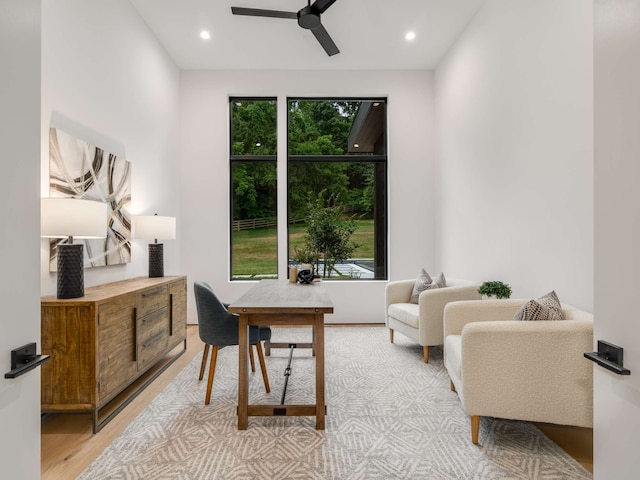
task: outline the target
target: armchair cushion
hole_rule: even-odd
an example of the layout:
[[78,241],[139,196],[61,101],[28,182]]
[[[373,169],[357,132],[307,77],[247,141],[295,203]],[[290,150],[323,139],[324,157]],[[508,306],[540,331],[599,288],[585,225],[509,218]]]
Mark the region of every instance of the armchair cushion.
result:
[[405,324],[415,329],[418,329],[419,315],[419,308],[418,304],[408,303],[399,303],[397,304],[390,304],[388,311],[388,315]]

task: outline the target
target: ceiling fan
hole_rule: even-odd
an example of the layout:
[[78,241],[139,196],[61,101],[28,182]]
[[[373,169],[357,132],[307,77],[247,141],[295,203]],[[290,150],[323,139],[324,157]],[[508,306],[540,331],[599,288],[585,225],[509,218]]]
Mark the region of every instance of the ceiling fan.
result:
[[339,50],[324,27],[321,22],[321,15],[337,0],[316,0],[312,5],[311,0],[308,0],[308,5],[297,12],[289,12],[274,10],[238,7],[231,7],[233,15],[240,15],[266,17],[292,19],[296,19],[300,27],[310,30],[329,56],[339,53]]

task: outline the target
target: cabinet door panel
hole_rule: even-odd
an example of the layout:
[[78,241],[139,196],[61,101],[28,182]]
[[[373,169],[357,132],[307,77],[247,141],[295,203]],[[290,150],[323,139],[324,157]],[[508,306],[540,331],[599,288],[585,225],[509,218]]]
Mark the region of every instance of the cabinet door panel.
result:
[[172,283],[169,288],[170,296],[171,319],[170,324],[170,337],[169,342],[171,348],[183,341],[186,335],[187,302],[186,283],[185,278]]
[[41,335],[42,353],[51,356],[51,361],[44,364],[41,369],[41,402],[46,405],[65,404],[81,405],[94,403],[96,387],[95,376],[95,313],[91,306],[65,306],[57,308],[43,307],[41,311]]
[[116,393],[130,381],[137,374],[136,361],[135,303],[120,304],[118,309],[114,311],[114,304],[100,305],[99,315],[99,403],[104,402]]

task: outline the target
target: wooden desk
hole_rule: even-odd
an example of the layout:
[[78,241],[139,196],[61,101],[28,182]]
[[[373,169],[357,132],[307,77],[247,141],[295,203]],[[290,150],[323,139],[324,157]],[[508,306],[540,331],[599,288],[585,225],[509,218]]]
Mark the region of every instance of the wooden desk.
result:
[[[247,430],[248,416],[316,416],[316,429],[323,430],[325,425],[324,345],[324,314],[333,312],[333,305],[321,282],[306,285],[292,283],[286,280],[262,280],[251,290],[230,305],[228,311],[239,315],[239,377],[238,400],[238,430]],[[276,325],[289,326],[308,325],[313,327],[316,346],[316,403],[312,405],[249,405],[248,392],[248,325]]]

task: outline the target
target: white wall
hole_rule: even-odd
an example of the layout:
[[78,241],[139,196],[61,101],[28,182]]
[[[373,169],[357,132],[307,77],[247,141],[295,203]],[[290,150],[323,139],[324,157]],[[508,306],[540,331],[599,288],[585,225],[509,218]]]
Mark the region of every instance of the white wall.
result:
[[11,369],[10,350],[35,341],[40,349],[39,270],[39,190],[40,89],[40,0],[0,0],[0,63],[2,70],[0,77],[0,136],[3,190],[3,200],[0,204],[0,216],[3,220],[3,234],[0,238],[0,263],[2,270],[0,277],[0,303],[2,307],[0,320],[0,477],[15,480],[33,480],[40,476],[40,369],[35,370],[15,379],[5,379],[3,374]]
[[[53,2],[43,2],[42,11],[42,173],[40,185],[42,196],[48,196],[48,127],[56,127],[128,160],[132,166],[132,213],[166,215],[179,217],[180,202],[178,177],[179,131],[179,71],[128,0],[57,0]],[[124,265],[85,269],[85,287],[147,274],[147,240],[132,240],[132,262]],[[164,242],[165,275],[181,273],[179,239]],[[43,294],[54,294],[56,290],[56,275],[48,271],[48,242],[41,240],[41,278]]]
[[[251,287],[252,282],[229,282],[229,163],[228,96],[277,96],[283,103],[287,96],[388,96],[389,178],[389,275],[391,279],[414,278],[422,266],[433,271],[434,261],[433,224],[433,85],[431,72],[347,71],[185,71],[181,77],[181,126],[182,236],[186,239],[182,244],[182,271],[188,275],[190,284],[195,280],[207,280],[224,300],[232,301]],[[331,281],[327,285],[336,313],[327,317],[326,322],[367,323],[384,321],[384,282]],[[285,110],[282,102],[279,109],[279,154],[286,155]],[[279,198],[278,212],[281,220],[286,218],[286,203],[283,189]],[[280,258],[286,258],[285,228],[280,228]],[[197,322],[195,307],[190,287],[189,322]],[[285,169],[279,168],[279,183],[285,184]]]
[[637,296],[640,289],[640,253],[640,191],[637,186],[640,175],[640,96],[638,92],[640,80],[640,4],[636,0],[596,0],[595,7],[594,82],[595,86],[595,238],[595,340],[609,341],[624,348],[624,364],[631,372],[631,376],[619,376],[599,367],[594,367],[594,475],[596,479],[636,479],[640,470],[637,435],[640,430],[640,333],[637,303]]
[[593,220],[592,83],[592,4],[583,0],[488,0],[438,67],[435,73],[438,175],[437,259],[444,272],[481,281],[502,280],[512,285],[513,297],[532,298],[555,289],[562,301],[593,311]]

